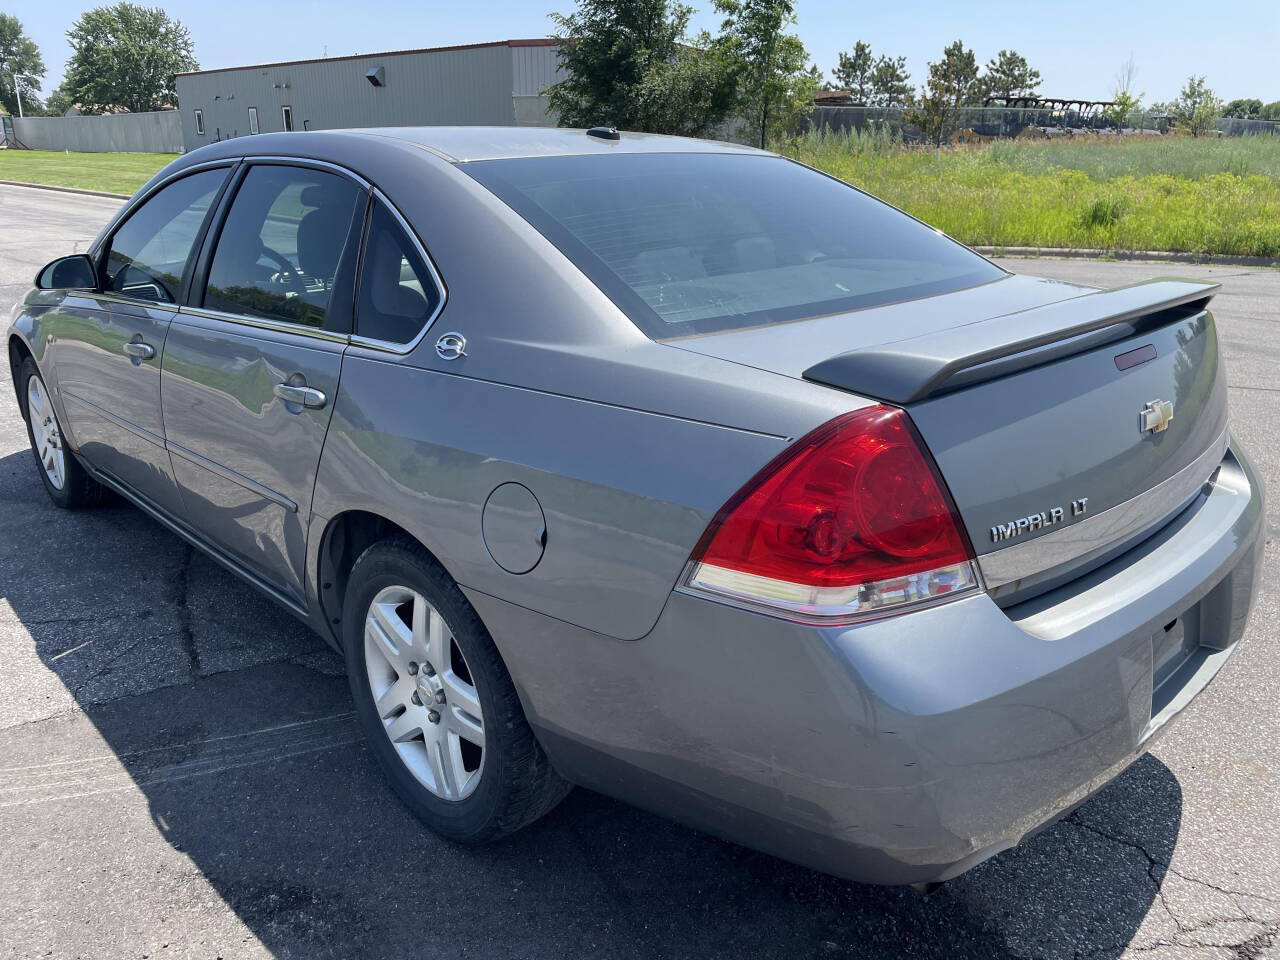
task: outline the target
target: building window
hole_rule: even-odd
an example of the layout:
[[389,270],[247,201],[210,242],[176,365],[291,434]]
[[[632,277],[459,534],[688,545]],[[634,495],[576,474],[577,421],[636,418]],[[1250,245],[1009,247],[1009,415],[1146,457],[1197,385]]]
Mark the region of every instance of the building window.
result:
[[197,136],[205,136],[205,129],[203,113],[201,109],[197,109],[194,111],[195,117],[195,127]]
[[282,114],[283,128],[286,132],[294,130],[292,107],[288,105],[282,106]]
[[248,107],[249,127],[250,134],[259,134],[259,126],[257,108],[255,107]]

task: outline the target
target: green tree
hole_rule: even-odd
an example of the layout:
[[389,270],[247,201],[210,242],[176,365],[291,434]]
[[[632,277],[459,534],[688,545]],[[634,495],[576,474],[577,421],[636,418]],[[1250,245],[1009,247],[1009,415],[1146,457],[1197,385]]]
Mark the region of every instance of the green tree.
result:
[[50,116],[63,116],[75,104],[66,90],[65,84],[60,84],[48,97],[45,102],[45,115]]
[[883,108],[903,107],[909,104],[912,98],[912,90],[909,73],[906,67],[906,57],[891,58],[887,56],[882,56],[877,59],[872,75],[872,105]]
[[1116,91],[1113,95],[1111,104],[1104,109],[1104,115],[1108,123],[1114,126],[1121,136],[1131,114],[1140,109],[1141,101],[1141,95],[1135,96],[1125,91]]
[[18,94],[21,95],[22,112],[37,113],[41,111],[42,105],[39,96],[40,80],[44,77],[46,69],[37,45],[24,34],[21,22],[14,16],[0,13],[0,105],[11,114],[19,114]]
[[699,35],[697,48],[681,47],[670,62],[648,71],[635,90],[635,102],[639,130],[687,136],[704,136],[727,119],[735,104],[732,66],[724,62],[709,35]]
[[1177,126],[1186,130],[1194,137],[1207,135],[1215,129],[1216,122],[1222,113],[1222,102],[1206,84],[1204,77],[1192,75],[1180,92],[1178,100],[1174,103],[1172,113]]
[[978,78],[978,67],[972,50],[965,48],[962,41],[958,40],[944,49],[942,60],[928,63],[928,79],[912,107],[906,113],[907,121],[920,128],[927,140],[935,144],[938,152],[957,113],[970,99]]
[[1254,98],[1247,99],[1236,99],[1229,102],[1223,107],[1223,116],[1228,117],[1246,119],[1259,119],[1264,106],[1261,100]]
[[1041,83],[1040,73],[1029,65],[1026,59],[1015,51],[1001,49],[996,57],[988,61],[980,88],[977,92],[982,96],[987,96],[1008,98],[1033,95]]
[[1132,52],[1115,75],[1115,86],[1111,105],[1104,109],[1104,115],[1107,121],[1117,128],[1117,133],[1121,136],[1131,114],[1141,108],[1141,103],[1144,93],[1133,93],[1137,72]]
[[875,63],[870,45],[862,41],[856,41],[852,53],[840,52],[838,58],[838,64],[832,75],[842,88],[850,92],[856,103],[865,105],[869,102],[873,89],[873,75]]
[[193,42],[187,29],[160,8],[150,8],[128,2],[120,2],[113,5],[94,8],[80,15],[67,34],[72,50],[63,85],[68,98],[87,113],[127,111],[140,112],[169,108],[176,105],[175,73],[198,69]]
[[1259,118],[1266,120],[1280,121],[1280,101],[1275,101],[1265,105],[1259,112]]
[[550,15],[557,26],[558,60],[567,77],[548,91],[549,104],[563,126],[587,127],[604,124],[647,132],[701,134],[726,118],[732,109],[735,93],[733,72],[705,32],[691,48],[684,41],[692,8],[670,0],[581,0],[575,13]]
[[727,61],[735,65],[738,94],[738,107],[754,132],[758,130],[760,147],[764,148],[771,136],[793,133],[811,109],[816,85],[814,78],[806,69],[807,53],[799,38],[784,29],[795,24],[793,0],[713,0],[715,9],[725,17],[717,42]]

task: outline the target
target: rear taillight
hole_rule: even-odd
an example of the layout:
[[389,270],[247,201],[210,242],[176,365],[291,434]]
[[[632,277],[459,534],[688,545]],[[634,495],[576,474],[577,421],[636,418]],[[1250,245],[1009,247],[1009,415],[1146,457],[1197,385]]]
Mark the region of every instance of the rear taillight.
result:
[[727,503],[692,554],[685,587],[802,618],[836,622],[946,598],[977,587],[972,552],[944,486],[903,410],[877,405],[838,417],[807,435],[768,465]]

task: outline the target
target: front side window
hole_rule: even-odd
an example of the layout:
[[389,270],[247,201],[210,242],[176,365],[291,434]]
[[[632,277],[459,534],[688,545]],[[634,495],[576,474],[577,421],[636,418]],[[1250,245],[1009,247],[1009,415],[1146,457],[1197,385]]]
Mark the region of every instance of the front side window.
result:
[[104,267],[103,290],[155,302],[176,303],[179,297],[185,268],[208,211],[227,173],[226,167],[198,172],[169,184],[142,204],[113,235],[108,246]]
[[440,293],[427,266],[392,214],[380,201],[375,207],[370,223],[361,276],[356,331],[360,336],[399,344],[408,343],[415,339],[433,315],[440,301]]
[[358,205],[363,204],[364,192],[348,179],[323,171],[289,166],[255,165],[248,170],[234,198],[218,238],[202,303],[208,308],[318,327],[324,326],[332,290]]
[[846,184],[777,156],[727,153],[636,154],[549,156],[466,163],[459,167],[490,189],[547,237],[651,337],[659,339],[795,320],[950,292],[1006,276],[1001,269],[921,223]]

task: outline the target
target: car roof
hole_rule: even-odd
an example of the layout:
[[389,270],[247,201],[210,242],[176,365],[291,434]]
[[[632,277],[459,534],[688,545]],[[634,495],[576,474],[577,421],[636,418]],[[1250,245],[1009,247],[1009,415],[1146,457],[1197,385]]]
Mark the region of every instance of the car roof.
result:
[[620,132],[617,141],[590,135],[583,129],[536,127],[421,126],[417,127],[388,127],[317,131],[321,134],[341,134],[393,139],[422,147],[451,162],[459,162],[530,157],[625,153],[765,153],[750,147],[718,141],[643,133]]

